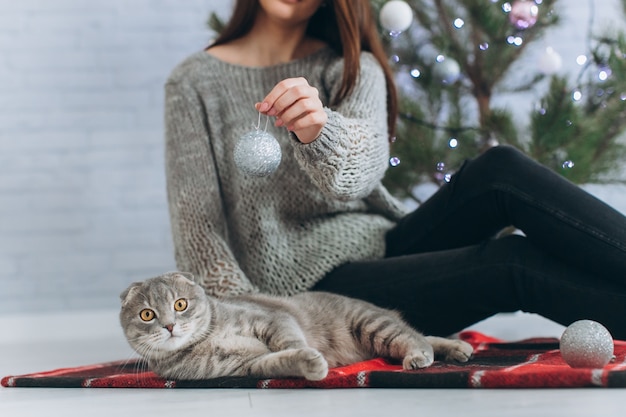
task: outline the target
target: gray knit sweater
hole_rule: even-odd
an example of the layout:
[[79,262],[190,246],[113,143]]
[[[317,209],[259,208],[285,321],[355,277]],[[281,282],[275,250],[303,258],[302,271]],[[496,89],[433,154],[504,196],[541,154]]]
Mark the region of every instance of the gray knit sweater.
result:
[[239,137],[251,130],[259,118],[255,106],[280,80],[303,76],[320,91],[320,98],[326,107],[340,86],[343,62],[330,48],[325,48],[307,57],[271,67],[251,68],[226,63],[202,51],[195,53],[175,68],[166,84],[166,168],[168,197],[177,268],[195,274],[208,293],[218,296],[260,291],[275,294],[292,294],[309,289],[335,267],[348,262],[381,258],[385,251],[384,235],[404,213],[404,209],[380,184],[388,165],[389,153],[387,134],[385,80],[380,66],[370,54],[363,53],[361,59],[362,70],[355,91],[336,108],[325,108],[329,119],[319,138],[309,144],[301,144],[294,135],[270,122],[268,131],[280,142],[283,158],[277,171],[266,177],[248,177],[233,163],[233,149]]

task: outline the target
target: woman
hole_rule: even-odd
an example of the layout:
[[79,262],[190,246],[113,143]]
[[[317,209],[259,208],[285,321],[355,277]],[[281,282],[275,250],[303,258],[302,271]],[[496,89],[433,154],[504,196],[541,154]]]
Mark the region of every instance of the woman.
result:
[[[399,311],[417,328],[431,335],[449,335],[496,313],[521,310],[538,313],[565,325],[582,318],[596,320],[608,327],[614,337],[626,338],[626,218],[611,208],[511,147],[497,147],[464,164],[451,181],[415,211],[408,214],[381,184],[389,159],[388,139],[393,133],[397,98],[368,0],[237,0],[231,20],[212,46],[189,57],[173,71],[166,85],[166,145],[168,196],[178,269],[194,273],[210,295],[222,296],[251,292],[290,294],[308,290],[324,290],[359,298]],[[277,171],[263,178],[247,176],[232,163],[236,141],[257,123],[259,112],[275,122],[267,129],[280,143],[284,157]],[[520,228],[526,236],[491,237],[509,224]]]

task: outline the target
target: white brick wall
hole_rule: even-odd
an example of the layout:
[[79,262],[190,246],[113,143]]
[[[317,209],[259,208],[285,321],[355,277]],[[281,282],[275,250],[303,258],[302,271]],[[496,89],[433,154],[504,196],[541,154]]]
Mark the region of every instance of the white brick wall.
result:
[[116,307],[118,294],[129,282],[175,268],[168,221],[163,170],[162,85],[171,68],[184,57],[208,44],[211,34],[204,25],[211,9],[227,15],[231,0],[0,0],[0,314],[67,309]]
[[[231,0],[0,0],[0,314],[71,309],[117,308],[119,292],[131,281],[174,269],[166,203],[163,169],[162,114],[162,85],[171,68],[188,54],[205,46],[211,36],[204,23],[212,9],[227,17]],[[564,27],[553,34],[549,43],[560,51],[568,63],[582,52],[589,3],[563,0]],[[595,0],[599,24],[614,11],[616,0]]]

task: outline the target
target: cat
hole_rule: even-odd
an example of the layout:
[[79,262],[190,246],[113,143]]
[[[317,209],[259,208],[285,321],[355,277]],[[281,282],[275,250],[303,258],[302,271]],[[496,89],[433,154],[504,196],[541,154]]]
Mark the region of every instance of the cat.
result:
[[120,323],[130,346],[145,360],[152,371],[164,378],[183,380],[209,379],[226,376],[250,376],[262,378],[301,377],[315,381],[326,378],[329,367],[341,366],[377,357],[385,357],[401,361],[404,369],[411,370],[430,366],[437,357],[445,360],[467,362],[473,353],[472,346],[464,341],[423,335],[408,325],[397,313],[366,302],[329,293],[311,291],[288,297],[253,294],[217,299],[206,295],[202,287],[194,282],[188,274],[173,272],[132,284],[121,294]]

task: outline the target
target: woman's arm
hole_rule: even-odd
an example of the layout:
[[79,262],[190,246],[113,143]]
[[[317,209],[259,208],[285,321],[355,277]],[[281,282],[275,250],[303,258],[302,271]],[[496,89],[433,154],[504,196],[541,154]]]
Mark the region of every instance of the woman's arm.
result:
[[[324,193],[342,200],[352,200],[366,197],[379,185],[389,164],[389,147],[387,119],[387,92],[383,71],[373,56],[364,52],[361,57],[361,71],[353,92],[342,101],[337,107],[332,109],[326,108],[327,120],[318,138],[309,144],[295,143],[295,156],[314,182]],[[327,71],[328,89],[332,98],[339,86],[343,69],[343,61],[338,61]]]
[[170,82],[166,86],[165,111],[166,146],[166,174],[169,211],[177,265],[180,270],[193,273],[198,281],[209,294],[217,296],[233,295],[258,291],[239,267],[227,243],[227,230],[214,159],[208,136],[207,122],[202,115],[202,106],[196,92],[191,88],[179,83]]
[[[257,110],[270,116],[277,116],[276,126],[284,126],[293,133],[296,159],[321,191],[330,196],[342,200],[352,200],[366,197],[378,186],[388,166],[389,154],[389,145],[387,131],[387,94],[384,73],[375,58],[370,53],[361,53],[361,71],[353,92],[334,109],[323,106],[317,89],[304,78],[288,78],[277,84],[260,103],[256,103]],[[344,62],[337,60],[325,72],[326,85],[324,89],[331,98],[336,95],[341,83]]]

